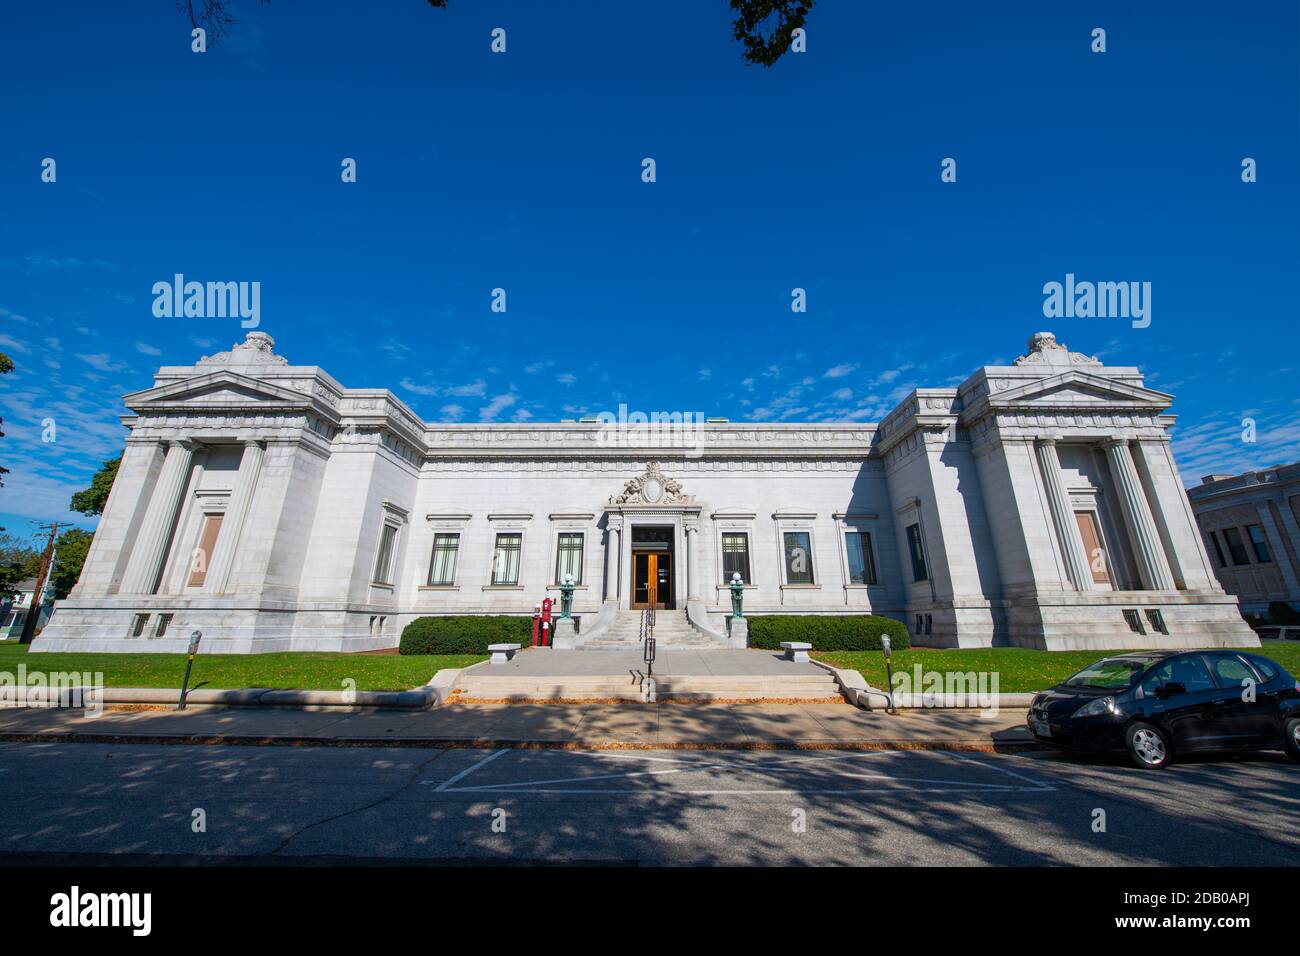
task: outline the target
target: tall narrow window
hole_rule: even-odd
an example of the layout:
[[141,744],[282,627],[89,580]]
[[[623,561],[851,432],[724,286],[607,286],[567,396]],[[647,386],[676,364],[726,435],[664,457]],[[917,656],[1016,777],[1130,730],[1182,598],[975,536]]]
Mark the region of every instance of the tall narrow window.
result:
[[428,578],[429,586],[452,586],[455,582],[456,568],[460,535],[456,533],[436,533]]
[[845,538],[850,584],[876,585],[876,572],[871,545],[871,537],[869,532],[850,531],[845,533]]
[[497,533],[496,538],[492,585],[518,585],[522,537],[522,533]]
[[386,522],[383,526],[373,579],[374,584],[392,585],[393,560],[397,534],[397,528]]
[[1215,553],[1219,567],[1226,567],[1227,563],[1225,560],[1223,551],[1219,542],[1218,536],[1214,531],[1210,531],[1207,535]]
[[742,582],[746,584],[751,584],[748,541],[748,532],[731,532],[721,534],[723,583],[728,585],[735,574],[739,574]]
[[566,532],[558,535],[557,543],[556,584],[563,584],[566,576],[571,575],[575,584],[582,584],[582,575],[584,536],[581,532],[573,533]]
[[912,568],[913,581],[918,582],[928,580],[928,575],[923,544],[919,524],[908,525],[906,532]]
[[1246,565],[1250,563],[1242,538],[1238,529],[1234,527],[1224,529],[1222,532],[1234,565]]
[[1246,529],[1256,556],[1257,562],[1266,563],[1271,561],[1271,556],[1264,533],[1260,525],[1247,525]]
[[223,514],[205,514],[199,537],[199,542],[192,555],[189,576],[187,585],[191,587],[203,586],[223,521]]
[[814,584],[812,551],[809,532],[784,532],[784,543],[786,578],[786,584]]

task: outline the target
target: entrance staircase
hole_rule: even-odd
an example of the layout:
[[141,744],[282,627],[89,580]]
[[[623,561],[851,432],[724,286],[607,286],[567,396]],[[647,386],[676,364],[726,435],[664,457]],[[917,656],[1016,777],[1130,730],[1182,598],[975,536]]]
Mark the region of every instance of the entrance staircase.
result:
[[[724,648],[726,644],[695,629],[688,620],[684,610],[663,610],[657,612],[654,632],[657,650],[685,649],[703,650]],[[597,637],[580,645],[583,650],[613,650],[620,651],[641,649],[642,643],[642,612],[635,610],[620,610],[612,624]]]

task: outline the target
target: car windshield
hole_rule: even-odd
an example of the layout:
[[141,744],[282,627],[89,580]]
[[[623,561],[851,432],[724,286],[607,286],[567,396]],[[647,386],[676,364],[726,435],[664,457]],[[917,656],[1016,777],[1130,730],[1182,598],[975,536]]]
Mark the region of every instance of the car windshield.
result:
[[1143,658],[1118,657],[1099,661],[1085,668],[1064,681],[1062,686],[1113,690],[1124,689],[1130,686],[1151,660]]

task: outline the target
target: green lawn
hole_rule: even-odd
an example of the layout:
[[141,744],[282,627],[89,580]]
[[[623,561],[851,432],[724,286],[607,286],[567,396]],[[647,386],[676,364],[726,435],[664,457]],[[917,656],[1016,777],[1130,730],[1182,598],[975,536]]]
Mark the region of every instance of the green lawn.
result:
[[[892,662],[895,674],[905,670],[911,675],[916,664],[921,664],[924,671],[999,673],[999,691],[1005,693],[1039,691],[1054,685],[1094,661],[1123,652],[1074,651],[1054,652],[1017,648],[967,649],[960,650],[916,648],[894,652]],[[886,682],[884,663],[880,651],[857,651],[853,652],[814,652],[816,658],[837,667],[857,669],[873,687],[884,687]],[[1293,675],[1300,675],[1300,641],[1264,641],[1260,653],[1278,662]]]
[[[356,680],[356,690],[406,690],[425,684],[439,669],[464,667],[485,659],[487,655],[431,655],[389,656],[318,652],[285,652],[247,655],[197,655],[189,686],[226,689],[251,688],[344,690],[344,679]],[[183,654],[44,653],[29,656],[27,646],[11,642],[0,642],[0,671],[15,673],[20,663],[46,672],[103,672],[106,687],[180,688],[187,660]]]

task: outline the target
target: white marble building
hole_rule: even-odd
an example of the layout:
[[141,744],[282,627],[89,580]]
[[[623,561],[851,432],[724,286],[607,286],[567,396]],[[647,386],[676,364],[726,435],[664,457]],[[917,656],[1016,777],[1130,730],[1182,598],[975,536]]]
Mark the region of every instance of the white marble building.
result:
[[388,390],[346,388],[318,367],[287,365],[265,333],[252,332],[244,343],[190,366],[160,368],[152,388],[126,396],[128,437],[122,465],[79,583],[58,609],[33,650],[180,651],[193,628],[203,630],[205,652],[395,647],[403,625],[421,614],[527,614],[569,572],[576,576],[577,645],[617,631],[654,594],[662,612],[721,644],[726,640],[730,575],[743,575],[746,614],[883,614],[905,621],[918,644],[970,647],[1009,644],[1056,649],[1257,643],[1214,575],[1170,451],[1170,396],[1146,388],[1136,367],[1105,367],[1039,332],[1013,366],[980,368],[958,388],[917,389],[879,424],[741,424],[717,421],[630,432],[601,423],[426,424]]

